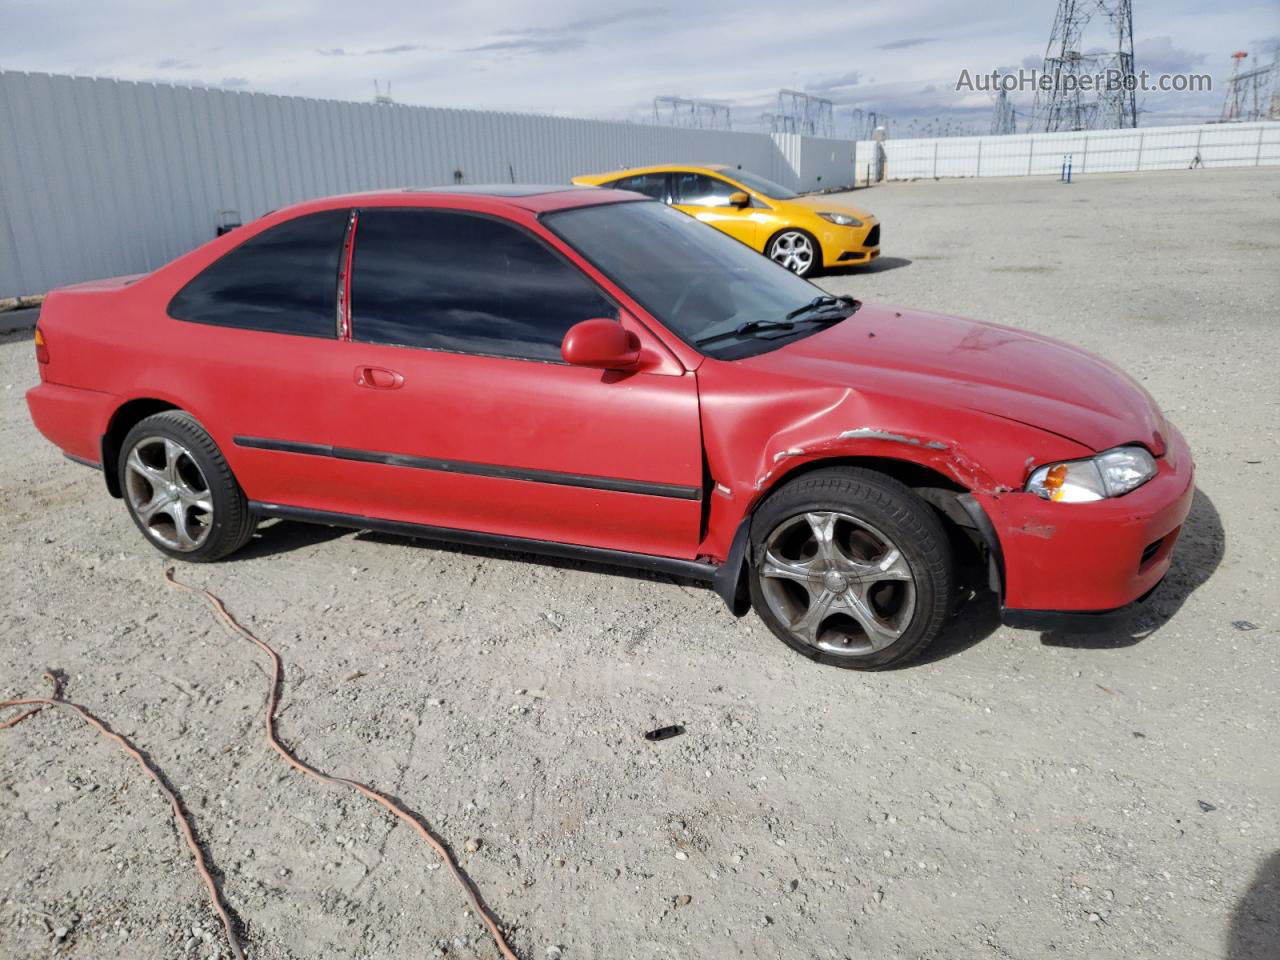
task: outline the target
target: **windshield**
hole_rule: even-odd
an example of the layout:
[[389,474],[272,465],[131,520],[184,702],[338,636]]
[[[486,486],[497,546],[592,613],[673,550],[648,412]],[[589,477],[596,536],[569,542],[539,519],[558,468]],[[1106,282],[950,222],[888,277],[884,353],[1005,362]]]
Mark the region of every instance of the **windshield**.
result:
[[741,169],[727,169],[722,171],[725,176],[745,186],[754,191],[772,199],[785,200],[796,199],[799,194],[765,178]]
[[725,234],[657,201],[638,201],[577,207],[544,215],[543,221],[673,332],[703,352],[726,360],[762,353],[821,328],[818,324],[849,315],[857,304],[824,296],[820,289]]

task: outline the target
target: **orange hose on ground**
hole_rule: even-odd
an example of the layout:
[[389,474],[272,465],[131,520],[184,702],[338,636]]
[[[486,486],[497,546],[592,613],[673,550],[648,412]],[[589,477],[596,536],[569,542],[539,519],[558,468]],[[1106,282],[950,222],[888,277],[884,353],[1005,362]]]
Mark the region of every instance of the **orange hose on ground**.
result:
[[[359,782],[326,774],[301,761],[279,742],[274,729],[281,681],[281,660],[272,648],[238,623],[220,598],[208,591],[181,583],[174,579],[172,569],[165,569],[164,578],[169,586],[204,598],[210,605],[219,621],[230,631],[259,647],[272,661],[271,684],[264,721],[265,733],[272,748],[294,769],[322,783],[346,786],[380,805],[409,826],[430,845],[465,892],[473,908],[488,928],[504,960],[519,960],[469,878],[464,874],[451,853],[411,812],[377,791]],[[33,708],[0,725],[0,730],[12,727],[48,707],[71,712],[107,738],[117,743],[123,751],[135,760],[169,800],[174,816],[194,857],[197,869],[208,890],[210,900],[222,922],[235,960],[245,960],[245,954],[236,934],[233,923],[195,837],[190,822],[178,799],[159,774],[130,742],[78,705],[61,699],[58,681],[50,672],[44,676],[53,686],[53,697],[23,699],[0,702],[0,710],[25,706]]]
[[11,728],[47,708],[54,708],[70,713],[93,728],[102,736],[114,742],[138,764],[168,800],[174,817],[194,858],[196,868],[207,889],[210,901],[222,923],[235,960],[245,960],[245,954],[236,934],[234,924],[223,901],[217,884],[209,870],[205,857],[196,839],[189,819],[178,798],[165,782],[161,775],[125,737],[110,730],[107,725],[81,706],[61,699],[60,683],[52,673],[47,672],[44,676],[53,688],[51,697],[12,700],[0,702],[0,710],[23,706],[33,707],[18,716],[0,724],[0,730]]
[[408,825],[431,846],[466,894],[473,908],[488,928],[504,960],[520,960],[507,942],[503,933],[483,902],[470,879],[464,874],[449,850],[426,829],[414,815],[394,801],[366,785],[346,778],[334,777],[319,771],[300,760],[278,741],[275,730],[275,719],[281,682],[281,660],[272,648],[238,623],[218,597],[206,590],[181,583],[174,579],[172,569],[167,569],[163,577],[171,587],[202,597],[209,603],[219,621],[230,631],[259,647],[271,660],[271,684],[264,721],[266,737],[278,754],[293,768],[323,783],[347,786],[380,805]]

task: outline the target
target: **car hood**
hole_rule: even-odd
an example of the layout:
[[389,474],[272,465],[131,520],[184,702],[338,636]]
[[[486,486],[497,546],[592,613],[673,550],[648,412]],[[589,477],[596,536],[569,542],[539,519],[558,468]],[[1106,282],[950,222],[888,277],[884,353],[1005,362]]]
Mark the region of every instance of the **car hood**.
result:
[[816,195],[812,196],[801,196],[785,201],[785,203],[805,208],[815,212],[833,212],[846,214],[861,220],[865,223],[877,222],[877,218],[870,212],[850,204],[830,199],[829,195]]
[[855,314],[840,323],[749,361],[781,375],[812,379],[938,405],[972,410],[1042,429],[1098,451],[1125,444],[1141,443],[1158,456],[1164,452],[1166,426],[1159,409],[1146,390],[1125,374],[1093,354],[1051,338],[1008,327],[884,305],[864,304]]

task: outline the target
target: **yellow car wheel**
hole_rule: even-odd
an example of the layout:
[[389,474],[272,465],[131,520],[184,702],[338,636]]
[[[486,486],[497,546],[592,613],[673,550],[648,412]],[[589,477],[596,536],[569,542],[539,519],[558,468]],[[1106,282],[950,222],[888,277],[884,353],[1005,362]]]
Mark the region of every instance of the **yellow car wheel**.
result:
[[821,249],[816,239],[805,231],[797,229],[784,229],[775,235],[766,246],[766,256],[802,277],[809,277],[821,263]]

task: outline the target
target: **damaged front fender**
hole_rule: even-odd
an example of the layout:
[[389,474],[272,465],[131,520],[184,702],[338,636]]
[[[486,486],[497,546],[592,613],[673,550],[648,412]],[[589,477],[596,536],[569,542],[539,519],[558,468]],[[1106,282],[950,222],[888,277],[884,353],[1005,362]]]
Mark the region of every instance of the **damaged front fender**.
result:
[[704,551],[709,556],[726,557],[735,534],[757,504],[792,474],[825,462],[900,461],[938,474],[965,491],[995,498],[1022,489],[1030,462],[1088,454],[1087,449],[1072,441],[1010,420],[967,409],[945,409],[932,404],[845,387],[778,380],[771,391],[760,391],[758,380],[737,390],[732,378],[749,375],[730,364],[707,363],[699,370],[699,381],[710,381],[702,393],[705,450],[712,486]]

